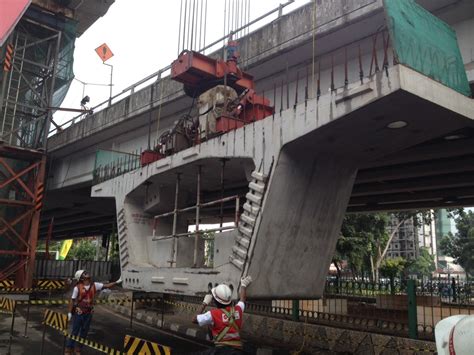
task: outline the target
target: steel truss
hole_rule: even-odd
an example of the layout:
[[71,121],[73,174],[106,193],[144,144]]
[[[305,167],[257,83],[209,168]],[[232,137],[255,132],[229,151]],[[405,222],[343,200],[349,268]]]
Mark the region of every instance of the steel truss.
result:
[[61,49],[62,31],[41,23],[44,18],[40,13],[37,20],[25,15],[19,23],[7,42],[3,71],[0,75],[1,80],[0,101],[0,274],[0,279],[15,278],[15,287],[30,288],[32,284],[41,210],[45,187],[45,174],[47,138],[52,117],[52,110],[54,95],[58,88],[64,86],[65,80],[57,74],[61,71],[59,55]]
[[[2,194],[0,200],[0,256],[9,255],[8,260],[4,258],[3,263],[0,267],[0,280],[7,279],[16,273],[15,287],[31,287],[35,261],[35,255],[37,243],[41,210],[43,202],[46,157],[42,152],[6,145],[0,142],[0,190]],[[6,196],[3,192],[9,192]]]
[[52,107],[53,96],[57,83],[58,60],[61,42],[61,32],[27,18],[23,18],[13,33],[7,45],[8,50],[12,52],[12,56],[5,59],[2,84],[2,89],[0,93],[0,105],[2,109],[0,117],[0,139],[10,145],[37,149],[45,147],[49,126],[52,121]]

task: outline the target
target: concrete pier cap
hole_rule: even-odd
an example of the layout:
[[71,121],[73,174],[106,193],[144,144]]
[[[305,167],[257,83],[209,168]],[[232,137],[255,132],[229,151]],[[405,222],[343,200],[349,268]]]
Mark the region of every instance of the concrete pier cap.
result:
[[[404,66],[397,65],[375,75],[365,84],[357,83],[298,105],[294,108],[215,138],[139,169],[94,186],[92,197],[115,197],[118,214],[118,227],[125,286],[132,289],[193,295],[206,293],[209,285],[225,282],[236,288],[242,275],[249,274],[256,280],[248,289],[250,298],[314,298],[322,295],[325,279],[351,193],[358,168],[382,157],[472,124],[474,109],[470,99]],[[201,165],[205,172],[201,189],[218,189],[220,165],[224,157],[229,168],[228,185],[239,187],[248,184],[251,192],[252,170],[267,176],[261,203],[250,205],[256,210],[255,221],[239,220],[238,229],[216,235],[214,250],[217,262],[212,268],[192,265],[195,238],[179,238],[177,264],[167,264],[170,258],[171,240],[152,241],[153,215],[174,209],[175,179],[178,172],[182,183],[179,199],[188,200],[187,206],[194,204],[196,168]],[[160,224],[158,235],[172,235],[172,223],[170,219]],[[186,230],[186,221],[178,219],[176,233]],[[201,241],[197,248],[201,260],[205,254]],[[246,194],[246,200],[252,202],[253,197]]]

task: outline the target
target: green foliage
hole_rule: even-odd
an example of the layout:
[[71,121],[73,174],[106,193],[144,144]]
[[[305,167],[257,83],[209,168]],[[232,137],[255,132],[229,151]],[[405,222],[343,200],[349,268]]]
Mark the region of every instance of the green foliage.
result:
[[110,235],[109,257],[108,260],[113,261],[119,261],[119,250],[118,237],[117,233],[114,233]]
[[419,276],[430,276],[436,270],[434,256],[430,254],[428,248],[422,247],[420,249],[420,253],[417,259],[408,264],[407,265],[407,271],[411,274],[415,274]]
[[401,257],[396,257],[398,258],[393,258],[385,259],[382,263],[380,269],[382,275],[386,277],[392,278],[396,277],[401,274],[404,270],[407,263],[405,259]]
[[339,264],[345,259],[354,274],[359,274],[364,270],[371,270],[371,264],[370,259],[381,244],[386,243],[388,239],[388,235],[386,229],[389,219],[388,215],[384,213],[374,213],[370,214],[347,214],[344,219],[341,229],[341,236],[338,241],[336,248],[336,253],[333,259],[334,264]]
[[96,245],[89,239],[83,239],[81,240],[75,240],[73,245],[67,256],[66,260],[88,260],[93,261],[95,257],[96,253]]
[[457,231],[455,235],[450,233],[446,236],[443,237],[440,243],[440,249],[447,255],[453,257],[458,264],[461,265],[468,274],[474,274],[474,212],[470,210],[466,211],[462,209],[451,211],[451,214],[455,220]]

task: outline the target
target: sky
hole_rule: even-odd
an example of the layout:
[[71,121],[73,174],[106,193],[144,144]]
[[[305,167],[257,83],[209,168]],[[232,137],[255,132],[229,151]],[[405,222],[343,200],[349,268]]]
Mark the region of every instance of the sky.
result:
[[[105,15],[97,21],[75,42],[74,69],[75,78],[61,107],[80,109],[80,102],[84,95],[88,95],[90,99],[89,107],[93,107],[108,99],[110,87],[91,84],[109,85],[110,81],[110,67],[103,64],[95,49],[105,42],[115,55],[105,63],[113,65],[113,95],[118,94],[124,89],[171,63],[178,55],[178,44],[181,0],[115,0]],[[207,0],[206,43],[210,43],[223,37],[224,33],[224,8],[226,3],[235,3],[243,0]],[[250,21],[286,2],[285,0],[250,0]],[[55,122],[62,123],[77,115],[58,110],[54,116]],[[282,11],[285,14],[311,0],[296,0]],[[251,27],[251,31],[276,18],[277,12]],[[244,16],[240,16],[240,23],[245,23]],[[228,9],[226,18],[230,17]]]

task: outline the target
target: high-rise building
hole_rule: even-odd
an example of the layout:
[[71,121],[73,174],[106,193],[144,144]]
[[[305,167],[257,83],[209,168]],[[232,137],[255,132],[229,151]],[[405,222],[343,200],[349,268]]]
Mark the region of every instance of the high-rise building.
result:
[[387,257],[389,258],[402,257],[406,259],[414,259],[417,252],[415,227],[414,222],[412,218],[403,221],[401,225],[399,225],[399,219],[394,215],[391,216],[387,232],[390,234],[395,233],[392,239],[387,252]]
[[452,231],[452,220],[448,217],[448,213],[446,209],[440,209],[435,211],[434,215],[435,227],[437,252],[436,254],[439,256],[444,256],[443,252],[438,247],[440,242],[442,238]]
[[[439,257],[443,257],[442,252],[439,248],[439,243],[443,236],[452,231],[452,220],[448,217],[448,213],[446,209],[439,209],[437,210],[431,210],[431,217],[428,223],[422,223],[415,226],[415,222],[413,218],[408,219],[402,223],[396,232],[390,244],[387,254],[387,258],[402,257],[408,259],[413,259],[418,255],[420,246],[426,248],[430,254],[435,256],[435,260],[438,265]],[[398,227],[399,221],[393,214],[388,229],[388,233],[391,233]]]

